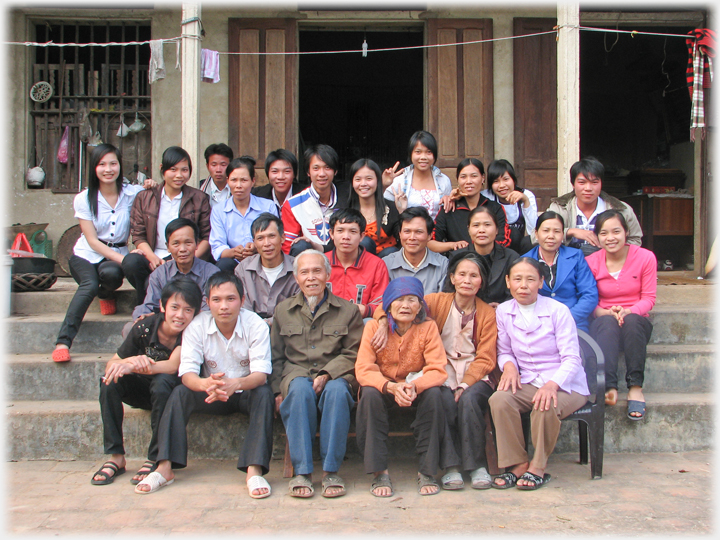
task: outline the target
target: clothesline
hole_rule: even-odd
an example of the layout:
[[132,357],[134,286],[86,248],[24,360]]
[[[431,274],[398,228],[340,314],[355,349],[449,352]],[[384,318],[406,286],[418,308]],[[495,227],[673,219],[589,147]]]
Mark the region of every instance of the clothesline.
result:
[[[583,31],[630,34],[632,36],[641,35],[671,37],[679,37],[685,39],[697,39],[689,34],[673,34],[599,28],[574,25],[560,25],[549,31],[522,35],[461,42],[375,49],[368,48],[366,52],[384,52],[445,47],[477,44],[525,38],[557,33],[564,28],[577,29]],[[161,41],[165,43],[176,43],[185,38],[203,39],[199,36],[190,34],[158,40],[123,42],[95,43],[55,43],[51,41],[43,43],[35,42],[4,42],[3,45],[15,45],[41,47],[91,47],[128,46],[149,44],[153,41]],[[335,51],[292,51],[270,52],[218,52],[223,55],[302,55],[363,53],[363,48],[358,49]]]

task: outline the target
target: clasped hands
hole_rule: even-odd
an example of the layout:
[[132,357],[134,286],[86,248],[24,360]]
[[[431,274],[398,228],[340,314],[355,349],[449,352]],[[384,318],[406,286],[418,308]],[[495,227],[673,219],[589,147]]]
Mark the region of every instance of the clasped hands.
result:
[[241,381],[237,378],[232,379],[226,378],[224,373],[214,373],[203,380],[205,385],[205,392],[209,395],[205,399],[205,403],[212,403],[216,401],[226,402],[232,394],[241,387]]
[[121,361],[115,362],[107,367],[103,379],[107,386],[112,382],[117,383],[120,377],[128,374],[135,373],[152,375],[152,367],[156,362],[144,354],[136,356],[129,357]]
[[417,391],[414,383],[400,382],[394,382],[390,381],[387,385],[387,391],[394,396],[396,402],[399,406],[404,407],[410,406],[417,397]]

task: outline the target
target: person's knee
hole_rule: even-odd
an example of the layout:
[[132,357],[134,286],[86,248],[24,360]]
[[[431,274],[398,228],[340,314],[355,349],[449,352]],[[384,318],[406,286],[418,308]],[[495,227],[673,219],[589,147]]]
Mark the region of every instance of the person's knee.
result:
[[268,384],[264,384],[257,387],[250,391],[251,393],[253,404],[268,404],[272,407],[274,403],[274,396],[272,390]]
[[122,286],[124,274],[120,265],[116,264],[102,264],[98,272],[99,276],[99,279],[103,284],[106,289],[115,290]]
[[300,253],[306,250],[313,249],[313,245],[305,240],[300,240],[292,245],[289,252],[289,256],[296,257]]
[[375,242],[368,236],[364,236],[360,242],[360,246],[361,246],[368,252],[376,256],[376,251],[377,247]]
[[308,400],[312,399],[314,403],[316,395],[313,388],[312,381],[306,377],[296,377],[290,382],[287,395],[284,401],[291,402],[299,400]]
[[510,408],[513,401],[512,397],[512,393],[509,391],[495,391],[488,401],[491,410],[496,411],[504,410]]

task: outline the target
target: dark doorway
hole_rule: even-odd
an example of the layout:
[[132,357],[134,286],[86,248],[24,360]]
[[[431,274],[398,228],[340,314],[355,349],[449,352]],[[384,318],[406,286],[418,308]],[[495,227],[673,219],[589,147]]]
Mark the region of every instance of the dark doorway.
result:
[[367,57],[354,53],[322,55],[301,55],[299,61],[299,105],[300,159],[305,148],[313,144],[322,143],[332,146],[340,156],[341,178],[347,180],[347,172],[354,161],[360,158],[373,158],[383,169],[399,161],[404,165],[407,158],[407,143],[412,133],[423,128],[423,49],[381,52],[373,53],[371,49],[416,46],[423,45],[422,27],[417,32],[404,30],[400,32],[324,31],[300,31],[300,51],[358,50],[366,39],[370,49]]

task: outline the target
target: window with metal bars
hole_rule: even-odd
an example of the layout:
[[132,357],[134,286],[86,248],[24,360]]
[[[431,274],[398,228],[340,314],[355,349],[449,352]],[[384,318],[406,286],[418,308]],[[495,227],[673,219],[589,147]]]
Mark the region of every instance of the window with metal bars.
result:
[[[151,31],[149,22],[96,20],[76,22],[44,21],[35,23],[35,41],[79,44],[65,47],[48,46],[35,48],[30,92],[32,131],[32,166],[40,165],[45,171],[44,188],[57,192],[77,192],[86,187],[88,157],[94,146],[103,142],[115,145],[122,154],[123,175],[129,182],[135,182],[139,173],[151,176],[151,96],[148,74],[150,55],[150,45],[81,46],[88,43],[122,43],[150,40]],[[58,160],[58,149],[67,127],[68,138],[68,158],[66,164]]]

